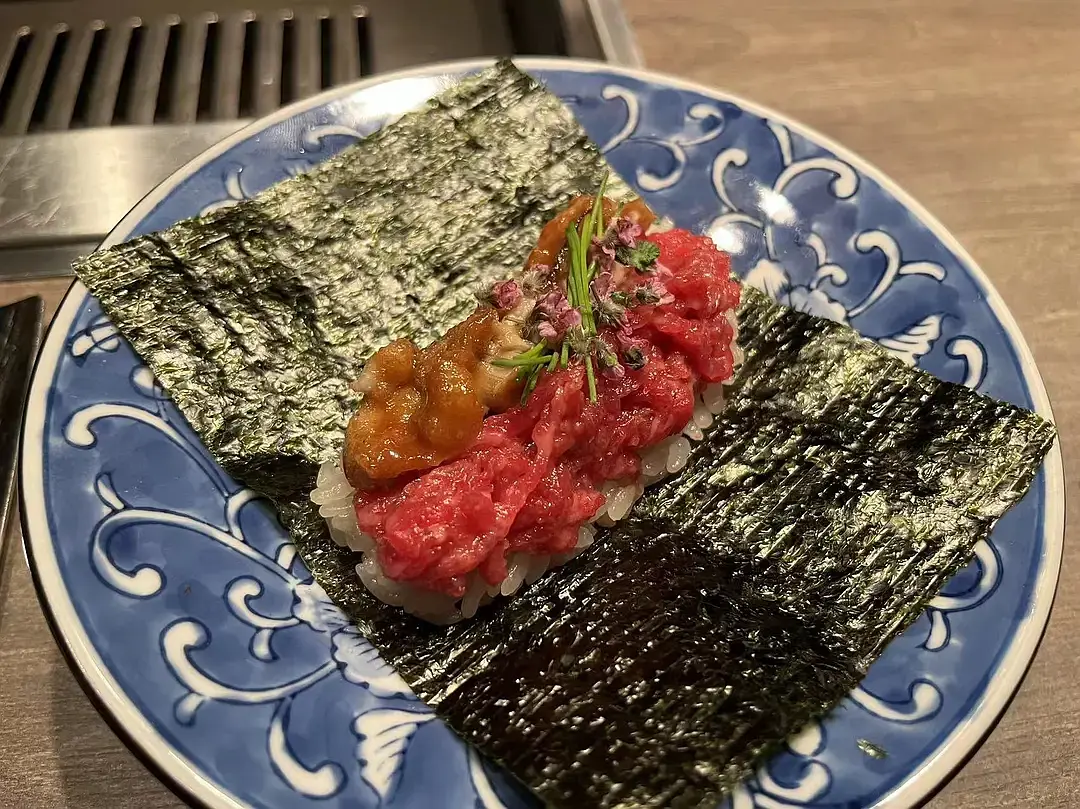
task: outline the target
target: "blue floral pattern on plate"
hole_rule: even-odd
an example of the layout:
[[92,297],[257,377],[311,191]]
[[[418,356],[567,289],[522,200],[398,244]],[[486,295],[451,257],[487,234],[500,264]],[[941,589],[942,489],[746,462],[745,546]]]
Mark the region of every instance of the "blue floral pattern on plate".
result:
[[[270,509],[218,469],[155,379],[78,285],[54,322],[34,382],[23,450],[23,506],[35,574],[58,632],[111,712],[181,789],[213,806],[366,807],[522,807],[536,805],[513,781],[470,751],[416,698],[312,581]],[[747,280],[794,308],[848,323],[904,361],[1000,398],[1048,412],[1045,393],[1020,337],[980,273],[943,231],[870,168],[813,133],[746,102],[656,76],[570,61],[522,61],[572,108],[616,169],[677,224],[711,234]],[[1056,453],[1034,487],[913,627],[890,646],[860,687],[828,718],[807,728],[731,797],[731,808],[913,806],[968,753],[1014,689],[1045,621],[1060,555],[1062,483]],[[307,102],[243,132],[167,182],[121,224],[111,242],[237,201],[332,154],[425,98],[475,64],[430,68]]]

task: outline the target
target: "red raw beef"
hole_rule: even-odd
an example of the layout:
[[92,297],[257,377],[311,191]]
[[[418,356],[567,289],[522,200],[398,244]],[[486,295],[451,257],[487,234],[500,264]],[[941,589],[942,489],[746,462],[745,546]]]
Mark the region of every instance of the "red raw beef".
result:
[[389,489],[357,492],[355,505],[359,528],[375,539],[380,564],[388,577],[456,597],[464,595],[467,574],[478,570],[490,585],[506,577],[506,555],[517,552],[544,555],[567,553],[576,545],[581,525],[590,520],[605,502],[598,486],[610,480],[629,481],[640,475],[639,451],[678,433],[692,417],[696,392],[703,383],[723,381],[731,376],[733,329],[726,316],[739,304],[739,285],[730,275],[730,259],[707,238],[676,229],[649,237],[661,248],[655,275],[637,277],[637,283],[660,283],[673,300],[627,310],[627,330],[601,335],[612,346],[628,342],[640,348],[647,361],[639,371],[626,367],[621,377],[607,372],[597,375],[597,402],[589,402],[583,365],[579,362],[542,378],[525,404],[487,418],[476,442],[463,455]]

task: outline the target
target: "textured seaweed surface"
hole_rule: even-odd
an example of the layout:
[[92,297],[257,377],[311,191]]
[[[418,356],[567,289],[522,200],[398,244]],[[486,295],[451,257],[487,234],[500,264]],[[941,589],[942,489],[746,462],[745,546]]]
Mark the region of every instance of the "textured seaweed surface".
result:
[[482,613],[476,621],[401,641],[389,635],[374,636],[414,689],[464,737],[504,765],[554,807],[710,806],[804,724],[826,712],[854,687],[886,644],[913,621],[945,582],[969,560],[974,545],[1027,489],[1054,437],[1054,428],[1035,415],[908,368],[844,327],[782,308],[749,289],[739,328],[747,356],[728,409],[694,450],[685,472],[651,489],[628,520],[567,566],[547,576],[511,603]]
[[472,310],[477,285],[519,269],[543,225],[576,194],[595,190],[606,164],[564,105],[527,75],[507,62],[447,90],[435,100],[315,168],[239,204],[89,256],[75,266],[76,272],[155,373],[226,471],[266,494],[285,497],[310,490],[319,463],[338,456],[346,422],[356,402],[348,386],[375,349],[402,335],[426,343]]
[[466,313],[474,284],[520,265],[544,220],[573,194],[594,188],[604,163],[563,106],[506,63],[462,85],[308,174],[281,184],[248,202],[90,257],[75,269],[157,375],[220,463],[235,477],[271,497],[316,579],[409,682],[458,731],[556,807],[710,806],[770,751],[849,692],[884,646],[914,619],[1006,509],[1024,493],[1054,437],[1053,428],[1037,416],[909,369],[844,327],[786,310],[748,289],[741,313],[741,340],[747,356],[726,412],[696,447],[684,473],[650,491],[623,526],[513,600],[485,609],[476,620],[447,629],[430,627],[371,599],[354,576],[355,559],[332,543],[307,498],[318,463],[337,454],[352,401],[346,385],[372,350],[399,334],[427,340]]

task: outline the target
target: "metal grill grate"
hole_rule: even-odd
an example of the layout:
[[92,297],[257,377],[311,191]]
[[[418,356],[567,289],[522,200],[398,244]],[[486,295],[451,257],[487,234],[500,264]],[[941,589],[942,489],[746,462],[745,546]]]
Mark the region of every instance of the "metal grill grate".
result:
[[11,31],[0,55],[0,134],[11,135],[120,124],[189,123],[247,118],[265,114],[291,101],[369,74],[372,66],[367,9],[352,4],[240,10],[229,13],[202,12],[170,13],[154,17],[117,14],[109,18],[80,16],[80,2],[20,8],[21,16],[39,18],[37,24],[6,28],[3,17],[12,15],[12,6],[0,7],[0,31]]
[[304,96],[369,75],[438,61],[510,54],[565,55],[640,64],[617,0],[360,0],[230,0],[0,0],[0,249],[0,279],[68,274],[71,258],[90,251],[139,198],[178,167],[254,118]]

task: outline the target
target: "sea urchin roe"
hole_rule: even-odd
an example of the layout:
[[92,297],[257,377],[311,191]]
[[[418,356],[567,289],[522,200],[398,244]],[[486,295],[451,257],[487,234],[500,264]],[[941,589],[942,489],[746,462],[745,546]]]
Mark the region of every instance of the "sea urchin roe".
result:
[[627,218],[639,225],[643,230],[647,231],[656,221],[656,215],[641,198],[637,198],[624,205],[620,212],[620,216]]
[[559,254],[566,243],[566,230],[572,224],[580,221],[592,207],[593,197],[589,195],[580,195],[573,198],[566,209],[549,221],[542,230],[538,239],[537,245],[530,254],[526,262],[526,269],[534,269],[541,266],[554,267]]
[[[579,223],[592,209],[595,197],[590,195],[580,195],[573,198],[567,208],[547,223],[541,232],[536,246],[530,254],[526,262],[526,270],[533,269],[541,266],[554,267],[558,265],[560,256],[566,245],[566,231],[572,224]],[[619,208],[618,203],[606,196],[603,201],[603,218],[606,223],[612,221],[618,210],[618,215],[632,220],[646,230],[656,221],[656,217],[641,198],[636,198]],[[565,278],[565,268],[558,275]]]
[[501,412],[516,403],[521,391],[515,370],[491,365],[491,359],[509,356],[528,346],[520,337],[513,322],[503,322],[494,308],[482,307],[436,342],[421,351],[408,339],[398,339],[371,357],[354,388],[364,394],[364,399],[348,425],[343,460],[345,474],[355,487],[368,488],[407,473],[430,468],[464,451],[478,436],[486,412]]

